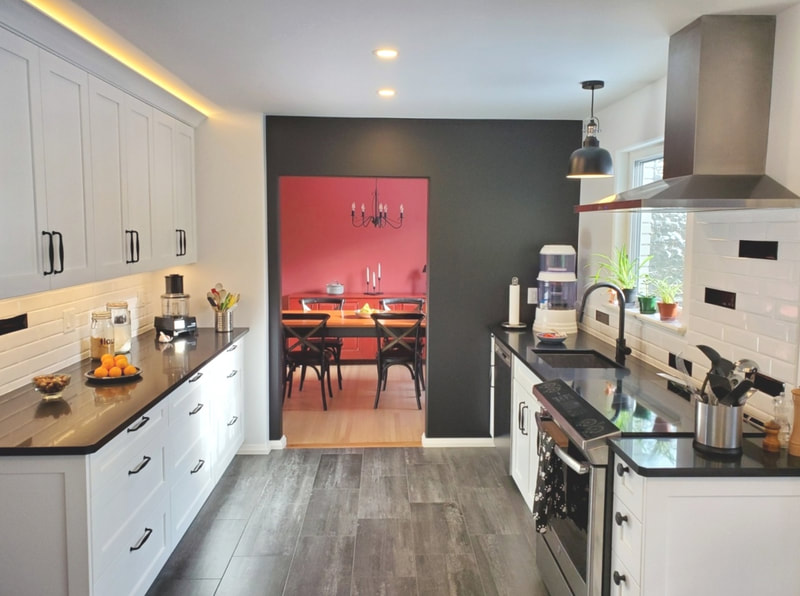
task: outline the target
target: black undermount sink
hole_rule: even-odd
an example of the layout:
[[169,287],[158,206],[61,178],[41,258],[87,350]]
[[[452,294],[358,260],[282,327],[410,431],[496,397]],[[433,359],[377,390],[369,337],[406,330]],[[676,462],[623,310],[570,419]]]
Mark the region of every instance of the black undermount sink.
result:
[[599,368],[604,369],[611,368],[615,368],[619,369],[624,367],[596,351],[589,350],[552,351],[533,349],[534,353],[543,361],[550,366],[554,368]]

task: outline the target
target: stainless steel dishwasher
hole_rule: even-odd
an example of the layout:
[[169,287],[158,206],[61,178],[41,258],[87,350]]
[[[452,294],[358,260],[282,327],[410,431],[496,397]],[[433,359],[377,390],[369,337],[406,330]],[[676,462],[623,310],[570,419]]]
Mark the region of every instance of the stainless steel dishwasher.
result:
[[498,340],[493,337],[494,351],[492,376],[493,384],[493,434],[495,447],[503,459],[506,470],[510,471],[510,450],[511,446],[510,421],[512,377],[511,370],[511,351]]

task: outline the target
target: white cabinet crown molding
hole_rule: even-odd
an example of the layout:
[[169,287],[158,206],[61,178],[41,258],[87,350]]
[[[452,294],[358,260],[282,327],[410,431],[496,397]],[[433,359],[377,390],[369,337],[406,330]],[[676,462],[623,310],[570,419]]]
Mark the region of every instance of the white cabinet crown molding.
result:
[[57,55],[99,78],[117,87],[195,128],[207,118],[204,114],[86,40],[80,37],[31,5],[21,0],[11,0],[0,3],[0,25],[39,46]]

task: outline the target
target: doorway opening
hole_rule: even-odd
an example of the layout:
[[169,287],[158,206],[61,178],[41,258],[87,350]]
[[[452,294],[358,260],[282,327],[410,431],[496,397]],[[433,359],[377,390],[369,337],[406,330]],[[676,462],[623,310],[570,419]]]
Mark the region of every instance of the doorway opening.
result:
[[[300,310],[300,298],[342,297],[345,311],[351,315],[366,305],[371,309],[381,309],[383,297],[422,297],[427,305],[427,256],[428,178],[281,176],[279,180],[280,221],[281,309]],[[343,338],[341,351],[342,389],[338,388],[336,369],[332,370],[333,396],[327,400],[328,410],[323,411],[317,374],[308,369],[301,391],[299,370],[294,375],[291,398],[284,398],[282,413],[283,432],[289,447],[368,446],[419,446],[425,427],[427,393],[422,391],[422,411],[417,408],[413,379],[404,367],[394,366],[389,369],[386,389],[382,390],[378,409],[373,408],[378,375],[375,359],[377,344],[373,331],[367,336]],[[362,224],[374,213],[373,202],[395,225]]]

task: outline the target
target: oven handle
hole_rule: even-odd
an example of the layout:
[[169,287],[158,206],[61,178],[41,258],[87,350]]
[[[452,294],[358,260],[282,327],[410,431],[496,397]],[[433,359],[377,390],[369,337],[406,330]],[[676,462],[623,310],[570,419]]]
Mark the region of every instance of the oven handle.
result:
[[579,462],[565,452],[558,445],[554,445],[554,452],[559,458],[563,462],[570,468],[578,474],[580,475],[584,475],[590,472],[591,466],[586,463]]

